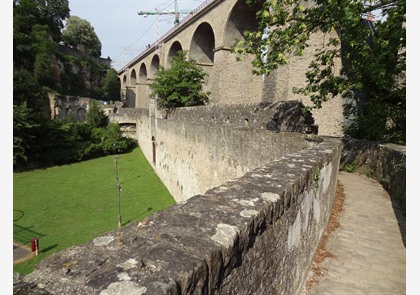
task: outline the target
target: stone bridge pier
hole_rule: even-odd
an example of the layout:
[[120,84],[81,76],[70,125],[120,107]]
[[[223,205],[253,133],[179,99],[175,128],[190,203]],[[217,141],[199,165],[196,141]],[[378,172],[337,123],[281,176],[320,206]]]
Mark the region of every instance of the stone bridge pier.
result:
[[[168,67],[173,56],[180,50],[188,50],[188,58],[193,60],[208,73],[204,90],[211,92],[210,104],[216,106],[268,102],[276,102],[296,100],[301,101],[306,105],[311,105],[309,98],[293,93],[293,88],[303,86],[306,82],[305,73],[317,49],[328,40],[329,35],[314,33],[309,40],[310,45],[304,56],[291,58],[289,64],[282,66],[268,76],[257,76],[252,73],[252,65],[253,55],[245,56],[243,61],[237,61],[237,56],[230,51],[235,40],[243,40],[245,32],[257,28],[256,12],[260,9],[262,2],[251,6],[247,4],[245,0],[207,0],[178,24],[148,47],[118,72],[121,83],[121,93],[127,107],[134,108],[149,108],[150,102],[149,87],[159,66]],[[322,109],[314,111],[314,118],[319,125],[319,135],[338,136],[342,134],[341,125],[343,121],[342,106],[342,100],[338,98],[324,104]],[[338,69],[341,62],[337,61]]]

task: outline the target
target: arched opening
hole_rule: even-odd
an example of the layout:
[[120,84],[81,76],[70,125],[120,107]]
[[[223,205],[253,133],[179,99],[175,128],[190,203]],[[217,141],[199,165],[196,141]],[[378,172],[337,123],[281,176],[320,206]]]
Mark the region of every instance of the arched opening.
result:
[[87,119],[87,113],[85,109],[83,108],[79,108],[76,113],[76,120],[79,122],[85,122]]
[[245,0],[239,0],[236,4],[232,10],[228,21],[226,26],[223,45],[226,47],[230,47],[234,42],[236,40],[244,40],[244,31],[255,31],[258,27],[258,22],[256,18],[256,14],[262,7],[264,1],[260,1],[252,6],[247,4]]
[[249,55],[245,55],[240,63],[238,62],[237,55],[230,50],[231,46],[234,44],[235,40],[244,40],[245,31],[254,31],[258,28],[258,24],[256,16],[257,11],[262,7],[264,1],[260,1],[253,5],[248,5],[245,0],[238,0],[230,12],[223,35],[223,44],[214,49],[215,60],[222,61],[213,63],[212,76],[212,85],[218,85],[211,88],[213,103],[224,104],[231,104],[256,103],[261,101],[264,78],[253,74],[253,69],[252,62],[255,56]]
[[136,73],[135,69],[132,69],[130,76],[130,77],[129,85],[131,86],[135,86],[137,84]]
[[154,76],[157,72],[159,68],[160,64],[160,59],[158,55],[154,55],[152,59],[150,71],[151,71],[151,78],[154,78]]
[[147,71],[146,66],[143,62],[140,68],[139,79],[139,81],[140,83],[145,84],[147,81]]
[[124,102],[126,99],[127,82],[127,77],[125,74],[121,80],[121,83],[122,87],[121,85],[120,96],[120,100]]
[[127,84],[127,78],[125,74],[122,80],[122,88],[121,86],[122,89],[126,88]]
[[147,74],[147,69],[145,63],[142,63],[139,70],[139,81],[137,89],[136,108],[147,108],[148,106],[148,95]]
[[168,53],[168,57],[166,66],[169,68],[171,63],[172,58],[178,53],[178,52],[183,50],[181,45],[180,42],[176,41],[171,45],[171,46]]
[[214,63],[215,36],[212,27],[206,22],[199,25],[193,35],[191,44],[189,52],[190,58],[193,59],[199,63]]

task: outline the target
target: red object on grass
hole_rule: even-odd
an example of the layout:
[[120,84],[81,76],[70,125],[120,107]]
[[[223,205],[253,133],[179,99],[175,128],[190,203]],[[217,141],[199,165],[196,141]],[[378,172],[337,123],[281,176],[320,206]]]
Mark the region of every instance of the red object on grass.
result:
[[37,238],[35,238],[31,240],[31,248],[32,252],[34,252],[38,250],[39,248],[39,241],[38,243],[39,239]]

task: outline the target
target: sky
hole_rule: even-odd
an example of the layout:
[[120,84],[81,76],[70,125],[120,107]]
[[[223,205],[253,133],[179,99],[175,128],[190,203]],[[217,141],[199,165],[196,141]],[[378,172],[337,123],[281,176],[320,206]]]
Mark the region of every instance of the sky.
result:
[[[122,68],[144,50],[148,44],[152,43],[174,26],[175,15],[166,14],[142,16],[144,15],[138,15],[138,11],[154,12],[175,11],[175,0],[122,0],[118,1],[114,0],[69,0],[70,16],[77,16],[90,22],[102,45],[102,57],[106,58],[109,57],[112,61],[112,66],[117,70]],[[178,11],[183,12],[189,12],[197,7],[206,0],[177,0]],[[181,19],[187,14],[181,14],[180,19]]]

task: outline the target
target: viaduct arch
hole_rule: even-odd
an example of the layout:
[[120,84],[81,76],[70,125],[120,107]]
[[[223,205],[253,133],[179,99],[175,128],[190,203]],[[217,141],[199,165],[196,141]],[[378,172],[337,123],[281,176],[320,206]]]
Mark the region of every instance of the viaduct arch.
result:
[[[244,38],[245,31],[257,28],[256,12],[262,7],[262,2],[251,6],[247,4],[245,0],[208,0],[199,7],[159,39],[148,47],[118,72],[121,83],[121,95],[126,107],[135,108],[148,108],[155,105],[150,96],[149,84],[153,82],[154,76],[159,66],[168,67],[173,56],[180,50],[187,50],[189,59],[195,60],[208,74],[203,90],[211,92],[210,105],[224,106],[266,102],[275,102],[295,100],[301,101],[305,104],[310,104],[310,99],[302,95],[293,93],[293,88],[304,85],[306,81],[305,74],[317,46],[323,43],[329,37],[322,34],[314,34],[309,41],[311,45],[304,57],[292,57],[289,64],[283,66],[266,76],[257,76],[252,73],[252,56],[245,56],[243,61],[238,62],[235,54],[231,52],[231,46],[235,40]],[[342,133],[340,125],[343,121],[342,106],[342,100],[336,99],[326,103],[321,110],[314,111],[314,118],[318,125],[320,135],[340,136]]]

